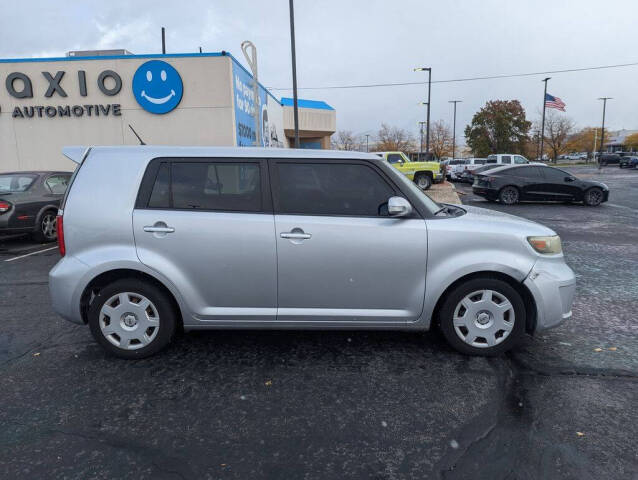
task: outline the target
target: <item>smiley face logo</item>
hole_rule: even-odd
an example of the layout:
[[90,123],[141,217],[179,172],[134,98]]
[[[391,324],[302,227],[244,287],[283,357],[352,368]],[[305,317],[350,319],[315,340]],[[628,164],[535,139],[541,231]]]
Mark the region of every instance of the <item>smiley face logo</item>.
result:
[[158,60],[151,60],[141,65],[136,71],[133,77],[132,88],[133,93],[139,105],[148,112],[156,114],[165,114],[175,109],[181,100],[183,92],[183,85],[181,77],[175,68],[166,62]]

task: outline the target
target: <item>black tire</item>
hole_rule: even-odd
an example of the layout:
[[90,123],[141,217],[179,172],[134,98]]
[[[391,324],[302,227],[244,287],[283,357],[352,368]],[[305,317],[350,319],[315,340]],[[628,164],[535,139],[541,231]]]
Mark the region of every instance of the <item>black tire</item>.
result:
[[602,202],[604,195],[602,189],[596,187],[592,187],[585,192],[583,196],[583,203],[587,206],[599,206]]
[[57,240],[57,232],[56,228],[57,218],[57,210],[50,209],[43,212],[37,220],[35,229],[31,237],[37,242],[42,243],[49,243]]
[[[463,282],[452,290],[445,299],[438,313],[440,329],[448,342],[454,349],[464,354],[480,356],[493,356],[500,355],[514,347],[519,343],[525,332],[526,324],[526,312],[523,300],[518,292],[507,282],[497,279],[485,277],[480,277]],[[514,325],[508,336],[499,343],[493,346],[477,347],[465,342],[457,333],[453,323],[453,319],[456,307],[467,295],[479,290],[490,290],[503,296],[511,303],[514,311]]]
[[414,183],[422,190],[426,190],[430,188],[432,184],[432,180],[430,176],[426,174],[422,173],[418,174],[414,177]]
[[499,199],[500,203],[507,205],[512,205],[516,204],[519,200],[520,196],[518,188],[511,186],[507,186],[502,188],[499,192]]
[[[96,341],[109,353],[117,357],[127,359],[136,359],[148,357],[158,352],[167,346],[174,337],[178,322],[177,315],[170,300],[162,290],[151,283],[136,279],[129,278],[118,280],[101,289],[91,303],[88,314],[88,323],[92,334]],[[159,330],[153,340],[147,345],[138,349],[126,350],[115,345],[108,340],[100,328],[100,312],[104,304],[113,296],[125,292],[141,294],[152,302],[156,309],[159,316]]]

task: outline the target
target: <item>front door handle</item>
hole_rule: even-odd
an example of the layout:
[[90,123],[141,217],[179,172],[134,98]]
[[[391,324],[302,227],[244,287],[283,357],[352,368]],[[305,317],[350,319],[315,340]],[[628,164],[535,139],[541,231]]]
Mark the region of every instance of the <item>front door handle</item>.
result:
[[158,233],[172,233],[176,230],[172,227],[164,226],[144,226],[143,229],[145,232]]
[[309,239],[313,236],[310,234],[295,232],[285,232],[280,234],[281,238],[290,239]]

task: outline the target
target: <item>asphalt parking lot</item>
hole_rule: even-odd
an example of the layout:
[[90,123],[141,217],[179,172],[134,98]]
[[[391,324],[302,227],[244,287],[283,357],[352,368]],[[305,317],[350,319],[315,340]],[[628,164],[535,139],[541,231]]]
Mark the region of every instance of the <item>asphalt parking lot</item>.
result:
[[58,258],[57,250],[16,237],[0,241],[0,478],[242,478],[304,479],[331,478],[416,478],[563,479],[638,478],[638,334],[638,172],[609,167],[599,173],[595,168],[573,167],[572,174],[602,180],[611,187],[610,201],[597,208],[559,204],[524,204],[506,207],[474,197],[469,186],[457,185],[465,204],[500,210],[544,223],[562,235],[566,259],[579,278],[572,320],[540,336],[527,338],[521,348],[499,359],[471,358],[453,352],[437,333],[357,332],[202,332],[183,335],[164,353],[145,360],[125,361],[106,356],[85,327],[70,324],[52,313],[47,292],[47,274]]

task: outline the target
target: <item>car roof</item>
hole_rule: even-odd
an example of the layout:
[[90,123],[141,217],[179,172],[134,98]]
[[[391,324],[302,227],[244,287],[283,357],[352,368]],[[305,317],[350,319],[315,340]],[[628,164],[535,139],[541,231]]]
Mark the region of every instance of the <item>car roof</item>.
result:
[[68,171],[59,171],[55,170],[57,171],[16,171],[4,172],[0,172],[0,175],[18,175],[22,174],[33,175],[37,175],[60,174],[71,174],[74,172]]
[[249,147],[187,146],[169,146],[141,145],[139,146],[99,146],[91,147],[90,157],[98,153],[102,155],[144,155],[150,157],[219,157],[242,158],[288,158],[298,160],[333,160],[358,159],[379,162],[383,161],[377,154],[364,152],[335,150],[275,148]]

